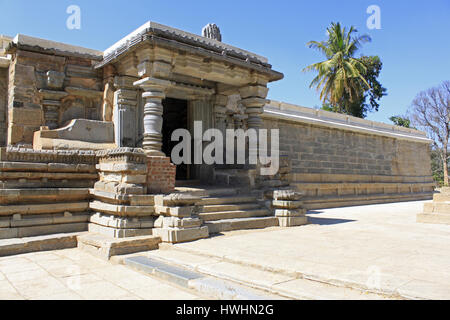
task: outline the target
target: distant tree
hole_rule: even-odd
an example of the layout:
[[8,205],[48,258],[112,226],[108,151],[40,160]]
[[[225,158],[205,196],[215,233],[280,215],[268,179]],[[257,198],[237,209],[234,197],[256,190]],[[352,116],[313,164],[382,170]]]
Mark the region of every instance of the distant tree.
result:
[[[311,82],[310,87],[315,87],[320,93],[320,98],[323,103],[323,109],[364,118],[369,111],[378,111],[378,100],[386,94],[386,90],[377,80],[382,67],[381,59],[377,56],[363,56],[359,58],[354,57],[364,42],[372,41],[368,35],[356,36],[357,31],[353,26],[348,30],[339,23],[333,23],[327,29],[328,39],[322,42],[312,41],[307,44],[310,48],[316,49],[324,54],[327,60],[307,66],[303,71],[315,71],[319,74]],[[369,102],[365,103],[367,98],[369,98]]]
[[333,112],[338,112],[338,110],[329,103],[325,103],[323,104],[321,109],[326,111]]
[[429,136],[433,141],[434,148],[439,154],[443,170],[443,184],[447,187],[449,182],[448,171],[448,165],[449,155],[448,146],[450,135],[450,81],[444,81],[441,85],[419,93],[412,103],[409,110],[411,121],[417,127],[422,129],[427,132]]
[[407,118],[407,116],[402,116],[396,115],[398,116],[393,116],[388,119],[395,124],[395,125],[404,127],[409,128],[411,127],[411,123],[410,119]]
[[361,56],[359,59],[367,69],[361,74],[370,86],[366,88],[360,79],[353,79],[353,81],[360,82],[358,86],[362,90],[357,100],[353,102],[344,95],[344,98],[342,102],[347,113],[356,117],[365,118],[368,112],[374,112],[379,110],[379,101],[382,97],[387,95],[387,91],[378,80],[378,78],[381,72],[383,64],[378,56]]
[[[444,185],[444,174],[441,156],[442,151],[438,149],[437,149],[433,146],[431,150],[431,166],[433,179],[440,187]],[[448,166],[448,161],[447,164]]]

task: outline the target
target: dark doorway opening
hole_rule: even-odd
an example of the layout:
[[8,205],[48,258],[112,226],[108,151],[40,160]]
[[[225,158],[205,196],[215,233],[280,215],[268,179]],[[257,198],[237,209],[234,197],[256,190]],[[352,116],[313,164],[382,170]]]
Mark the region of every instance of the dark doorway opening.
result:
[[[186,100],[182,100],[169,98],[163,100],[163,127],[162,131],[163,141],[162,150],[167,156],[171,156],[172,148],[180,142],[175,141],[171,141],[171,137],[173,132],[177,129],[188,129],[188,103]],[[190,180],[189,166],[185,164],[180,164],[182,165],[177,165],[176,176],[176,180]]]

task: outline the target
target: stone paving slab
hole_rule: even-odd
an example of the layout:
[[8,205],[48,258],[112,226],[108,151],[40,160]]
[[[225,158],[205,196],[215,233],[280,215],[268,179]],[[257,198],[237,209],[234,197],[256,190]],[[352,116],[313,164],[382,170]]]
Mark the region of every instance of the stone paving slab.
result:
[[[241,285],[233,281],[224,280],[223,277],[214,277],[208,276],[204,273],[198,272],[192,270],[189,261],[186,265],[178,262],[186,262],[186,256],[191,256],[178,251],[176,253],[178,257],[174,260],[161,259],[161,255],[153,255],[151,251],[145,255],[130,255],[114,259],[132,268],[154,276],[158,278],[161,278],[184,287],[193,289],[200,293],[213,299],[226,300],[284,300],[286,298],[277,294],[272,294],[265,291]],[[255,269],[250,271],[255,274]],[[170,252],[165,250],[159,252]],[[205,267],[209,264],[205,262]],[[255,277],[258,275],[257,269]],[[192,259],[187,260],[192,262]]]
[[122,265],[116,265],[100,259],[78,249],[74,248],[47,252],[39,252],[23,254],[14,256],[0,257],[0,300],[138,300],[146,299],[165,300],[182,300],[205,299],[194,291],[179,287],[170,283],[140,273]]
[[[309,211],[308,215],[311,223],[306,226],[291,228],[273,228],[262,230],[228,232],[223,235],[194,242],[173,245],[173,249],[192,253],[224,262],[230,262],[290,276],[302,277],[340,286],[371,291],[395,298],[432,299],[450,299],[450,251],[448,247],[450,240],[450,226],[416,223],[416,214],[423,210],[424,201],[360,206]],[[290,290],[296,286],[288,285]]]

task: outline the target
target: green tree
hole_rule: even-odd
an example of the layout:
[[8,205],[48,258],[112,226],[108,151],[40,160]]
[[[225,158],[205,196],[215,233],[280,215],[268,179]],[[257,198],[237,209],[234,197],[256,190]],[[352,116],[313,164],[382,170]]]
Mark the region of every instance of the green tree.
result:
[[393,116],[388,119],[395,124],[395,125],[404,127],[409,128],[411,128],[411,120],[404,116],[402,116],[396,115],[398,116]]
[[[315,87],[320,93],[320,98],[324,104],[324,109],[356,116],[364,118],[369,111],[378,111],[379,106],[378,101],[382,96],[386,94],[386,89],[381,86],[377,79],[380,73],[382,66],[380,58],[376,56],[363,56],[359,58],[354,58],[363,43],[371,41],[370,37],[366,35],[358,36],[356,28],[352,27],[348,30],[337,23],[333,23],[327,29],[328,39],[322,42],[312,41],[307,44],[310,48],[317,49],[325,55],[327,60],[307,66],[303,71],[315,71],[319,74],[311,82],[310,87]],[[370,102],[365,103],[368,97]]]
[[357,85],[363,90],[356,101],[351,101],[346,95],[342,101],[344,109],[348,111],[347,113],[356,117],[365,118],[368,112],[379,111],[379,101],[383,96],[387,95],[387,89],[383,87],[378,80],[382,67],[382,62],[378,56],[362,56],[358,59],[363,63],[366,68],[362,75],[366,80],[370,87],[368,88],[364,86],[360,79],[353,79],[353,81],[361,82]]

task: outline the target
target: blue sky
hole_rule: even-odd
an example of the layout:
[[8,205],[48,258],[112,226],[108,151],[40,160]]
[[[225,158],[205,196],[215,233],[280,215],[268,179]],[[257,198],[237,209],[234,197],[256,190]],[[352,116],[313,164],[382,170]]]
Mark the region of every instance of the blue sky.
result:
[[[409,1],[405,0],[350,0],[292,1],[283,0],[271,1],[261,0],[235,1],[193,0],[189,1],[153,0],[106,1],[102,0],[42,0],[38,1],[22,0],[0,0],[0,11],[2,15],[0,22],[0,33],[12,36],[19,33],[96,49],[103,50],[144,23],[150,20],[199,34],[203,26],[211,22],[216,23],[221,29],[224,42],[266,56],[275,69],[285,74],[285,79],[270,85],[269,98],[312,107],[321,105],[315,90],[308,88],[314,74],[300,72],[304,67],[323,58],[319,53],[305,46],[309,40],[324,40],[326,27],[333,21],[338,21],[347,26],[354,25],[360,32],[369,34],[373,40],[362,49],[361,54],[380,56],[384,65],[380,80],[388,90],[388,96],[382,99],[379,112],[369,114],[368,119],[386,122],[391,115],[405,113],[408,106],[418,92],[450,79],[450,0]],[[72,4],[81,7],[81,30],[66,29],[67,7]],[[367,15],[366,10],[369,5],[378,5],[381,10],[381,30],[369,30],[366,26]]]

